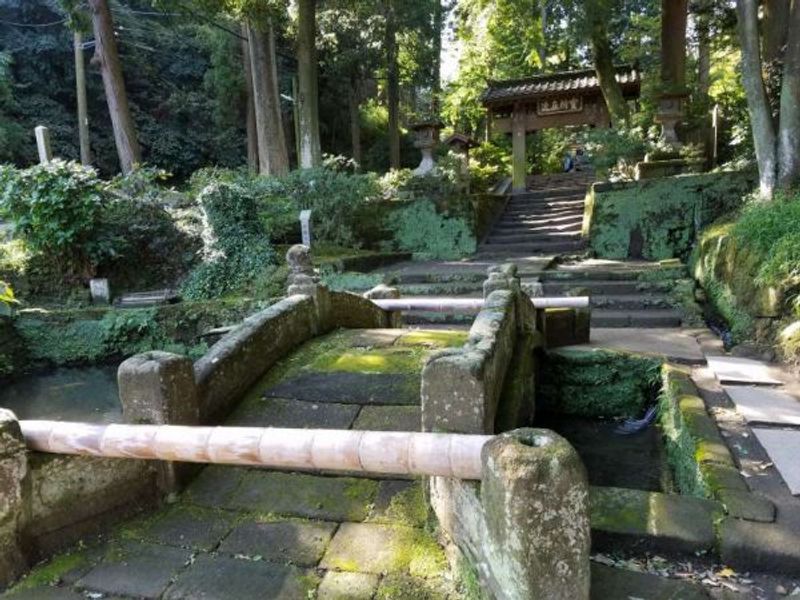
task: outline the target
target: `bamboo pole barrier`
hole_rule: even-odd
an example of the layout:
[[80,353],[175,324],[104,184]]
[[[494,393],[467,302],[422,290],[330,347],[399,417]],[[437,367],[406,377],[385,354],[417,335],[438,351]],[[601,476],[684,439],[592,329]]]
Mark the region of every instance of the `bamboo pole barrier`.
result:
[[[478,298],[414,297],[395,299],[374,299],[374,303],[384,310],[405,312],[412,311],[422,311],[440,313],[472,313],[480,311],[484,305],[484,299]],[[590,306],[590,300],[588,296],[579,297],[532,297],[531,300],[534,307],[539,309],[548,308],[585,308]]]
[[19,422],[27,447],[32,450],[50,453],[104,457],[259,466],[279,468],[358,472],[379,474],[440,476],[474,480],[481,480],[481,448],[492,436],[435,433],[297,429],[241,427],[203,427],[164,425],[98,424],[37,420],[24,420]]

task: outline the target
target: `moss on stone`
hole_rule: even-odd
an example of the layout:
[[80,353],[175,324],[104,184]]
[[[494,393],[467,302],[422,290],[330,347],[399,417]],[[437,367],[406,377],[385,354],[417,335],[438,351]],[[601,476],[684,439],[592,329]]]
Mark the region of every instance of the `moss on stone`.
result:
[[429,506],[422,487],[419,483],[415,484],[393,496],[387,509],[383,520],[398,524],[422,529],[429,525],[430,515]]
[[432,582],[412,577],[394,575],[385,577],[381,583],[376,596],[376,600],[404,600],[408,599],[421,600],[444,600],[448,595]]
[[309,365],[310,369],[316,371],[337,371],[371,373],[413,373],[420,370],[422,363],[422,352],[416,352],[412,349],[390,348],[378,348],[376,349],[354,349],[338,352],[329,352],[319,357]]
[[59,554],[51,558],[46,562],[34,568],[17,584],[7,593],[11,598],[16,592],[44,586],[53,585],[59,582],[65,574],[89,565],[91,561],[87,549],[78,549]]
[[540,383],[537,387],[537,405],[548,411],[587,417],[637,417],[651,400],[658,381],[661,358],[639,354],[601,349],[563,348],[546,352],[543,356]]
[[466,343],[469,335],[468,331],[427,330],[426,330],[416,330],[403,335],[395,344],[405,346],[420,346],[432,348],[439,348],[456,347],[461,346]]

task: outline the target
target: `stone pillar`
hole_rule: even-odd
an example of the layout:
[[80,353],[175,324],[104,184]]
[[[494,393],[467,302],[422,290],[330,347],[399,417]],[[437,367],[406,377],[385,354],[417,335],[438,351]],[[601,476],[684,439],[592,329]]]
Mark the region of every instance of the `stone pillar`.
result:
[[40,164],[48,164],[53,158],[51,144],[50,133],[48,128],[44,126],[38,126],[34,129]]
[[525,191],[526,187],[527,164],[526,161],[526,116],[523,107],[518,105],[514,107],[512,117],[512,193],[521,193]]
[[[143,424],[198,425],[200,421],[199,400],[192,361],[187,357],[166,352],[154,351],[133,356],[122,363],[118,370],[119,393],[125,422]],[[177,492],[197,469],[196,465],[162,462],[159,474],[159,488],[167,494]]]
[[286,258],[290,271],[287,292],[289,296],[299,294],[308,295],[314,297],[316,293],[317,281],[314,272],[311,256],[311,251],[309,247],[301,244],[296,244],[287,251]]
[[20,532],[23,522],[25,510],[24,480],[28,472],[27,453],[24,441],[16,416],[10,410],[0,409],[0,588],[4,587],[27,570],[27,563],[21,548]]
[[483,471],[481,501],[486,521],[486,554],[492,566],[496,597],[510,600],[540,598],[555,600],[588,600],[590,585],[590,535],[588,482],[585,468],[577,453],[565,439],[551,431],[542,429],[519,429],[495,437],[484,446],[482,454]]

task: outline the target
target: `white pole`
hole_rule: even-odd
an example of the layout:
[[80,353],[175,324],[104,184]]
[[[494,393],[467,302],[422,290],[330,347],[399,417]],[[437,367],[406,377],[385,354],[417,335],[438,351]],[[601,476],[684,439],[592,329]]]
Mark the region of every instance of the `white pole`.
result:
[[19,422],[27,447],[41,452],[108,457],[261,466],[276,468],[360,472],[380,474],[453,477],[463,479],[477,480],[481,478],[481,450],[491,436],[436,433],[298,429],[239,427],[200,427],[163,425],[97,424],[36,420],[25,420]]
[[[381,308],[388,311],[423,311],[445,313],[471,313],[481,311],[485,301],[479,298],[414,297],[395,299],[377,299],[372,301]],[[586,308],[590,306],[590,299],[587,295],[579,297],[530,297],[534,307],[539,309],[548,308]]]

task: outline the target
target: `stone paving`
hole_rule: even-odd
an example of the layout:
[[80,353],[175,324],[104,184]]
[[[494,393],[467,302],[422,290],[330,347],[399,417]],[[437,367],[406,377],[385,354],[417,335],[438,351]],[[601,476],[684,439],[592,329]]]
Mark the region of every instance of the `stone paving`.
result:
[[[124,524],[99,543],[83,545],[35,569],[9,596],[20,599],[116,598],[239,600],[255,598],[302,599],[463,598],[443,552],[434,535],[420,481],[281,472],[255,468],[207,466],[173,505]],[[246,396],[226,424],[287,427],[419,430],[419,373],[426,357],[435,349],[464,344],[466,332],[395,330],[345,330],[311,341],[269,372]]]

